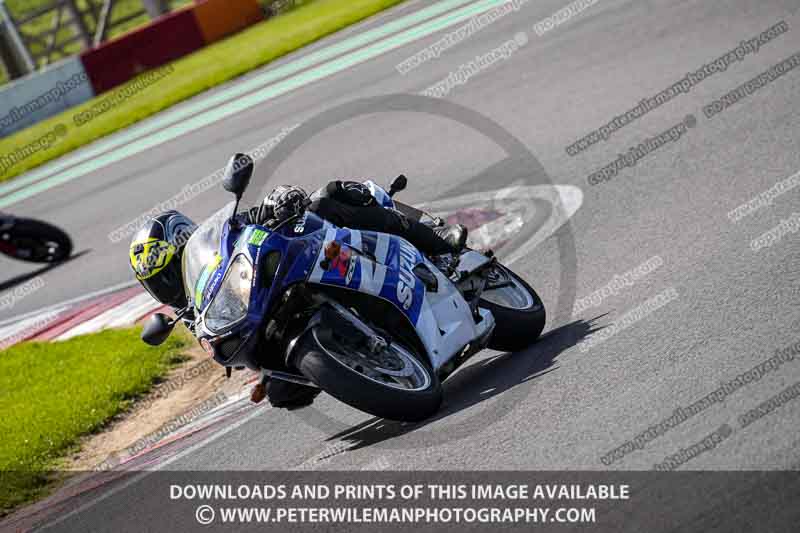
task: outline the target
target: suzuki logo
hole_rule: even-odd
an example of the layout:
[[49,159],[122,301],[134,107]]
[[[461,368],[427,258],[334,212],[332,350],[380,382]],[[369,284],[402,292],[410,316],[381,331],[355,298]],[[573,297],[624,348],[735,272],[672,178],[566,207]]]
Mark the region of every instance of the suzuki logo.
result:
[[399,240],[400,246],[400,250],[399,254],[400,258],[399,280],[396,294],[398,302],[402,305],[405,310],[408,310],[413,302],[413,295],[416,282],[416,278],[412,271],[413,268],[416,264],[416,251],[405,240]]

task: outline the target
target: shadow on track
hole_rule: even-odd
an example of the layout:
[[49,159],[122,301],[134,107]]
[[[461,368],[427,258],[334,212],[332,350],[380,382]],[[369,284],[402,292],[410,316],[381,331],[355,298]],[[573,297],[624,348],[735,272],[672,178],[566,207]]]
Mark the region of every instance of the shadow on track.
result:
[[327,438],[326,441],[340,440],[350,445],[345,451],[361,449],[417,430],[482,402],[524,383],[531,381],[557,369],[554,362],[562,353],[593,333],[604,328],[595,326],[595,321],[605,315],[601,315],[588,321],[578,320],[543,335],[538,342],[522,352],[500,354],[485,360],[481,360],[460,369],[443,384],[445,401],[440,410],[434,417],[418,423],[410,423],[386,420],[378,417],[372,418]]
[[16,276],[8,280],[0,282],[0,291],[5,291],[32,279],[60,266],[64,265],[77,258],[89,253],[92,249],[87,249],[74,253],[69,257],[59,262],[47,264],[42,267],[30,272]]

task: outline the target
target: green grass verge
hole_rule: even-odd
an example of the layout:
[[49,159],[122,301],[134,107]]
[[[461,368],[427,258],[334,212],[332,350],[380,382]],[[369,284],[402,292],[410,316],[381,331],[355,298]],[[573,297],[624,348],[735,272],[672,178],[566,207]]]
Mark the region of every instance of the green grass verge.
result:
[[72,117],[96,104],[108,93],[0,140],[0,157],[42,138],[60,124],[66,126],[67,132],[46,149],[40,150],[7,169],[0,177],[0,181],[4,181],[140,120],[203,91],[236,77],[402,1],[398,0],[315,0],[284,15],[272,18],[172,63],[172,72],[81,127],[76,126]]
[[127,408],[136,397],[147,392],[171,366],[181,361],[180,351],[189,343],[188,333],[174,334],[160,347],[150,347],[139,339],[140,327],[108,330],[59,342],[25,342],[0,352],[0,517],[14,507],[44,494],[53,478],[52,472],[58,469],[60,459],[75,446],[81,436],[97,431],[115,415]]

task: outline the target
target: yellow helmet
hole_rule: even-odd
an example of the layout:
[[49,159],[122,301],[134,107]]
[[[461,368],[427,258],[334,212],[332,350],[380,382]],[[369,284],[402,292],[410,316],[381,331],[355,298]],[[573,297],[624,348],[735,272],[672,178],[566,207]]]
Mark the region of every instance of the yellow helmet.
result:
[[168,211],[157,216],[149,221],[137,231],[132,240],[130,248],[130,263],[138,281],[158,301],[176,308],[181,308],[187,305],[186,293],[183,286],[181,265],[183,249],[196,226],[192,221],[177,211]]

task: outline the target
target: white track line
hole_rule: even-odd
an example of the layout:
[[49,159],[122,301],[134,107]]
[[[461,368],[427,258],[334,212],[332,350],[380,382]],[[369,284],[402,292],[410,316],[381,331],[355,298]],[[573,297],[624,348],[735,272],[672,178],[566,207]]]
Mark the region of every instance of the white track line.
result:
[[145,292],[121,304],[111,308],[103,312],[97,316],[78,325],[68,330],[54,339],[58,341],[68,339],[78,335],[93,333],[106,328],[128,326],[133,324],[135,320],[150,311],[160,308],[163,305],[154,300],[150,294]]
[[38,531],[44,531],[75,515],[83,512],[93,507],[97,504],[138,482],[153,473],[158,471],[224,436],[248,422],[270,408],[260,408],[256,407],[254,411],[236,422],[192,446],[173,456],[160,463],[151,470],[147,470],[96,498],[49,523],[41,527]]
[[0,327],[34,316],[44,315],[54,309],[66,307],[86,300],[113,292],[129,288],[138,284],[136,280],[129,281],[94,291],[81,296],[58,303],[8,319],[0,320]]

